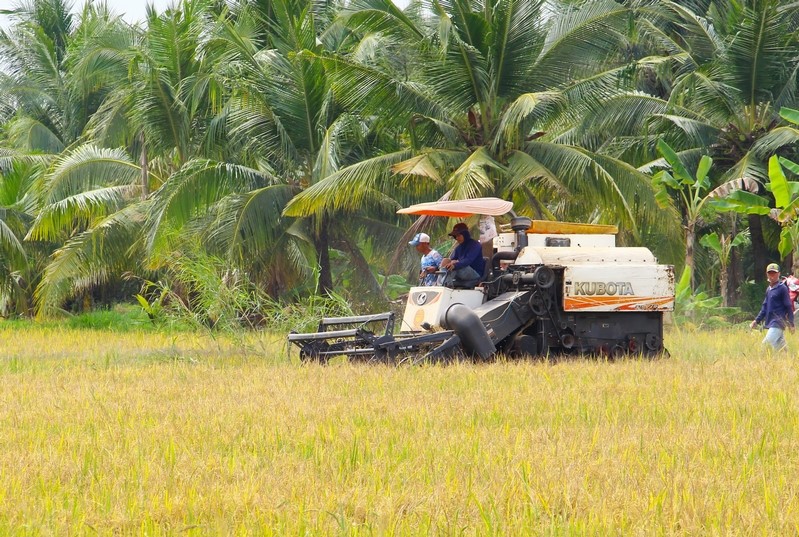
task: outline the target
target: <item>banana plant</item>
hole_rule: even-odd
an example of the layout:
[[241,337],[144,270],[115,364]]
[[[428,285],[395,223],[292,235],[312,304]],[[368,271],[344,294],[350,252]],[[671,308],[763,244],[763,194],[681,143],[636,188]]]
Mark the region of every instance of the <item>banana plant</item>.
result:
[[799,246],[799,181],[788,181],[783,170],[783,166],[795,174],[799,174],[799,165],[785,158],[774,155],[769,160],[769,185],[775,200],[775,206],[768,214],[781,225],[780,239],[778,248],[781,257],[785,257]]
[[702,289],[692,290],[690,286],[691,276],[691,269],[686,266],[680,278],[676,283],[675,290],[675,305],[674,320],[677,327],[685,324],[703,326],[701,325],[719,326],[727,324],[729,319],[734,315],[740,314],[740,309],[733,307],[724,307],[720,296],[710,296],[708,292]]
[[781,225],[781,229],[778,250],[782,259],[799,247],[799,181],[789,181],[784,173],[783,166],[795,174],[799,175],[799,164],[782,157],[773,154],[768,161],[768,173],[769,181],[765,188],[772,193],[774,200],[773,208],[769,199],[763,196],[745,192],[733,192],[726,201],[726,209],[748,214],[767,215]]
[[672,168],[672,172],[661,170],[654,175],[653,183],[656,189],[656,199],[661,206],[667,206],[671,198],[669,188],[676,193],[685,216],[685,264],[690,270],[690,286],[693,291],[695,286],[694,275],[694,250],[697,224],[708,199],[706,194],[710,189],[710,181],[708,174],[712,165],[712,158],[704,154],[701,158],[695,174],[691,174],[681,161],[678,155],[662,138],[657,144],[657,149]]
[[662,139],[657,142],[657,149],[671,167],[671,171],[662,169],[653,176],[653,183],[656,189],[656,199],[661,206],[667,206],[672,200],[672,192],[676,197],[684,215],[685,243],[685,266],[690,269],[690,286],[693,291],[695,287],[694,271],[695,273],[694,256],[697,228],[702,219],[703,212],[707,217],[716,212],[716,201],[738,191],[757,192],[759,183],[747,177],[730,180],[713,189],[709,174],[713,161],[708,155],[702,155],[695,173],[691,173],[682,162],[679,155]]
[[[741,213],[767,215],[780,224],[781,230],[778,251],[783,258],[799,247],[799,181],[790,181],[786,176],[783,167],[795,175],[799,175],[799,164],[779,155],[772,155],[768,162],[768,175],[769,181],[765,188],[772,193],[774,200],[773,208],[768,198],[747,192],[734,192],[726,200],[727,208]],[[782,147],[773,140],[781,140],[782,146],[787,141],[799,141],[799,110],[783,107],[780,111],[781,118],[787,121],[789,125],[781,127],[761,143],[761,147],[771,147],[764,144],[770,141],[774,147]]]
[[[792,251],[796,250],[799,245],[799,181],[788,181],[783,171],[783,166],[795,175],[799,175],[799,164],[788,159],[774,155],[769,159],[769,177],[771,190],[775,200],[775,208],[769,212],[770,216],[782,225],[779,246],[780,257],[785,257]],[[793,125],[786,128],[795,132],[797,130],[795,126],[799,124],[799,110],[783,108],[779,111],[781,117]]]
[[725,307],[729,306],[729,279],[727,271],[731,260],[733,248],[744,245],[749,242],[749,229],[740,232],[732,236],[722,233],[721,234],[714,232],[703,236],[700,240],[700,244],[715,252],[719,262],[720,274],[720,292],[722,299],[722,306]]
[[671,171],[663,169],[654,175],[655,198],[661,206],[667,206],[672,200],[672,191],[676,196],[685,218],[685,266],[690,268],[691,289],[695,289],[694,271],[694,251],[696,243],[696,228],[702,220],[702,215],[711,216],[723,202],[724,198],[739,192],[751,194],[758,191],[759,183],[750,177],[741,177],[727,181],[711,190],[712,184],[708,175],[713,164],[713,159],[703,154],[694,174],[688,171],[675,150],[661,138],[657,144],[658,150],[671,167]]

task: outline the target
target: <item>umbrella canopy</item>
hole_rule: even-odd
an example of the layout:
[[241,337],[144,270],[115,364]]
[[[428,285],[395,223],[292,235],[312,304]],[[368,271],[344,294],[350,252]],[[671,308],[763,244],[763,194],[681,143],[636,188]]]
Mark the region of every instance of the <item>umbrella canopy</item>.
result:
[[513,206],[512,202],[492,197],[461,200],[454,200],[431,202],[417,204],[398,210],[397,213],[402,214],[408,214],[434,216],[440,216],[460,218],[475,215],[486,215],[497,216],[505,214],[512,211]]

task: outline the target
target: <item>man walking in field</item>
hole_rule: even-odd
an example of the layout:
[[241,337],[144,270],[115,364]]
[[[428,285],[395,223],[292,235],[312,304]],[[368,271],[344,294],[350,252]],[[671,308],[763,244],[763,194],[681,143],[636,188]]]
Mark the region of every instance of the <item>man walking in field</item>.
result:
[[767,332],[762,344],[768,344],[775,350],[787,349],[787,344],[784,335],[784,330],[787,325],[792,333],[794,329],[794,316],[788,288],[780,280],[780,268],[778,264],[772,263],[767,266],[767,277],[769,284],[761,309],[757,316],[750,325],[753,329],[759,322],[764,321]]

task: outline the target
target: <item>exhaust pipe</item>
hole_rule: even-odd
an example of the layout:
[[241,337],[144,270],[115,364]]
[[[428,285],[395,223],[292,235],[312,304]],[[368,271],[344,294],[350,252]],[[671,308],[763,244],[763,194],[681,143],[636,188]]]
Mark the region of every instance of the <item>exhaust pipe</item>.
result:
[[444,320],[447,328],[452,330],[457,334],[461,341],[461,345],[466,353],[475,355],[484,360],[489,358],[496,352],[496,348],[480,318],[473,311],[463,304],[454,304],[447,310]]
[[516,233],[516,250],[519,251],[528,246],[527,231],[531,227],[532,221],[530,218],[521,216],[521,217],[518,216],[511,219],[511,229]]

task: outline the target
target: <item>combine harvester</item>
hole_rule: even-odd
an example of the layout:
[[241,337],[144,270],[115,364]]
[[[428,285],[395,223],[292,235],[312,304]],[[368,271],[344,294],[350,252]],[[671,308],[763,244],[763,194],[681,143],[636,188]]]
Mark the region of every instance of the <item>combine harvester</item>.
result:
[[289,342],[299,347],[301,359],[324,362],[342,354],[356,360],[390,363],[449,360],[463,356],[486,361],[500,354],[509,357],[538,357],[556,354],[586,354],[615,358],[627,355],[658,356],[664,352],[663,331],[664,313],[674,308],[674,267],[659,264],[649,249],[641,247],[615,247],[616,226],[537,221],[513,214],[512,203],[496,198],[479,199],[425,203],[402,209],[398,213],[463,218],[474,215],[511,215],[510,232],[501,233],[493,239],[493,258],[487,259],[485,279],[473,289],[432,286],[411,288],[399,328],[395,334],[396,319],[393,313],[322,319],[316,333],[289,333]]

